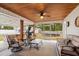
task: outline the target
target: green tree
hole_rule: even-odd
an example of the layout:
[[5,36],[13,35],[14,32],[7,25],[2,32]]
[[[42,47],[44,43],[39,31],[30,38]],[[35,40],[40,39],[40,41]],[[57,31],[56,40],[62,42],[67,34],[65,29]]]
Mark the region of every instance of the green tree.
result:
[[62,24],[60,23],[55,23],[54,25],[55,29],[54,27],[55,31],[62,31]]

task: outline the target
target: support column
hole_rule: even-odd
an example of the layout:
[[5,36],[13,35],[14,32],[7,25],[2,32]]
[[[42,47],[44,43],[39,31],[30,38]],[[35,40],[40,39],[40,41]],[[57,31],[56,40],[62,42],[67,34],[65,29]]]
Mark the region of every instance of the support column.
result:
[[23,40],[23,36],[24,26],[24,21],[22,20],[20,20],[20,40],[22,41]]

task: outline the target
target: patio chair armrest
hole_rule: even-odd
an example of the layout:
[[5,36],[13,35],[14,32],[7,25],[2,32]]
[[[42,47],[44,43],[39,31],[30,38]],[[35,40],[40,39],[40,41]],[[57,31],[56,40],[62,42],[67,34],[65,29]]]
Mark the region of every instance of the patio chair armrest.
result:
[[69,46],[63,45],[60,47],[72,47],[73,49],[73,46]]
[[71,46],[61,46],[61,49],[65,48],[63,47],[68,47],[73,49],[75,47]]
[[61,46],[62,48],[67,47],[75,48],[79,48],[79,47],[73,46],[63,46],[65,45]]

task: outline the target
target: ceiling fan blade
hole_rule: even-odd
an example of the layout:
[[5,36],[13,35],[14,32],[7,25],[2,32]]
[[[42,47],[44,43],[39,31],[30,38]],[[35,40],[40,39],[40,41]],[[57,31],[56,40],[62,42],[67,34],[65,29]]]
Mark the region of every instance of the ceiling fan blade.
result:
[[49,15],[44,15],[44,17],[52,17]]
[[48,4],[44,4],[40,3],[41,4],[34,4],[34,6],[32,10],[34,11],[34,14],[35,12],[38,17],[44,16],[45,17],[50,17],[50,15],[47,15],[48,10],[47,12],[48,9],[46,8],[50,7],[46,5]]

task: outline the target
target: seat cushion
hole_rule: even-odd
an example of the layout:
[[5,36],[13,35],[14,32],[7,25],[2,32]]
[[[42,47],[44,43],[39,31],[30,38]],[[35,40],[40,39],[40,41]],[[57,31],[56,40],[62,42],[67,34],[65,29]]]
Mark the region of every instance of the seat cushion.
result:
[[73,45],[79,47],[79,36],[73,36],[72,43]]
[[70,47],[63,47],[63,50],[67,50],[72,51],[74,50]]
[[79,47],[79,42],[78,42],[74,40],[72,40],[72,44],[77,47]]
[[61,56],[63,54],[73,56],[78,56],[78,55],[75,51],[63,50],[61,52]]

